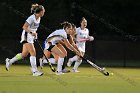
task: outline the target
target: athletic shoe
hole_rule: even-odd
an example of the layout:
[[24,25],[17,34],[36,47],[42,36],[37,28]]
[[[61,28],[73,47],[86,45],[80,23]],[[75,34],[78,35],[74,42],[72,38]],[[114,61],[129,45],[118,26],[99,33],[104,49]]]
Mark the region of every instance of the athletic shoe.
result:
[[44,74],[42,72],[36,71],[37,72],[33,72],[33,76],[42,76]]
[[6,58],[5,62],[6,60],[6,70],[9,71],[11,64],[9,63],[10,59],[8,58]]
[[76,73],[80,72],[80,71],[72,69],[71,72],[76,72]]
[[64,75],[64,73],[62,72],[58,72],[57,70],[56,75]]
[[65,73],[69,73],[70,71],[71,70],[63,69],[62,72]]
[[71,67],[72,63],[72,61],[70,61],[70,58],[67,63],[67,66],[70,67]]
[[43,59],[41,57],[39,60],[41,69],[42,69],[44,64],[43,63]]

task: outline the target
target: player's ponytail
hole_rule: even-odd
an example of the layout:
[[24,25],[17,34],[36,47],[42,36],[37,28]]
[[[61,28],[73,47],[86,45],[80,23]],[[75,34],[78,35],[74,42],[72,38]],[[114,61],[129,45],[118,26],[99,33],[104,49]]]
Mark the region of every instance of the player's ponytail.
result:
[[36,3],[34,4],[32,4],[31,9],[31,13],[34,13],[36,8],[38,7],[36,6],[40,6]]
[[83,20],[86,20],[85,16],[84,18],[83,16],[80,22],[81,24]]
[[37,4],[32,4],[31,11],[31,13],[38,13],[44,9],[45,8],[41,5],[39,5],[36,3]]
[[71,23],[70,23],[66,21],[60,24],[62,25],[64,29],[69,28],[73,27],[72,26]]

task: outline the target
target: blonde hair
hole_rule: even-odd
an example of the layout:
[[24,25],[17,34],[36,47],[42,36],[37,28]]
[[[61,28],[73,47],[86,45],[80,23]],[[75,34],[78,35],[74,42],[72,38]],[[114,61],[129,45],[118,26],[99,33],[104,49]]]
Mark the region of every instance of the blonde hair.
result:
[[72,24],[66,21],[60,24],[62,25],[65,30],[67,27],[70,28],[72,27]]
[[36,2],[35,4],[32,4],[31,9],[31,13],[34,13],[36,8],[39,6]]
[[81,21],[80,22],[81,24],[83,20],[86,20],[87,21],[85,17],[82,17]]

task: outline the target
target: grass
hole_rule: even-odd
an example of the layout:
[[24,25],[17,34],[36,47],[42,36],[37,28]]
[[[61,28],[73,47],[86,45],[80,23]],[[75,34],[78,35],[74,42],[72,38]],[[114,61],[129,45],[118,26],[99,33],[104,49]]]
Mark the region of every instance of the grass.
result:
[[64,75],[58,76],[50,70],[49,67],[44,67],[42,71],[44,72],[44,75],[40,77],[33,77],[31,74],[30,70],[30,66],[28,65],[20,66],[22,65],[12,65],[12,66],[8,72],[5,69],[4,65],[0,65],[0,93],[139,93],[140,91],[140,69],[136,68],[108,68],[109,73],[110,72],[114,72],[114,75],[112,76],[108,76],[108,77],[103,75],[91,67],[81,67],[78,69],[82,72],[78,73],[68,73]]

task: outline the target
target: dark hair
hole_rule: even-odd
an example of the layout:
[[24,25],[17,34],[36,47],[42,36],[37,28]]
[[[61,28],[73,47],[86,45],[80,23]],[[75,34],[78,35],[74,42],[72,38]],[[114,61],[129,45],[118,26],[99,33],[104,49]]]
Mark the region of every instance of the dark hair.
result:
[[64,22],[60,24],[62,25],[65,30],[67,27],[70,28],[72,27],[72,24],[68,22]]
[[86,20],[85,16],[84,18],[83,16],[80,22],[81,24],[83,20]]
[[39,5],[36,3],[37,4],[32,4],[31,11],[31,13],[38,13],[44,9],[45,8],[41,5]]

